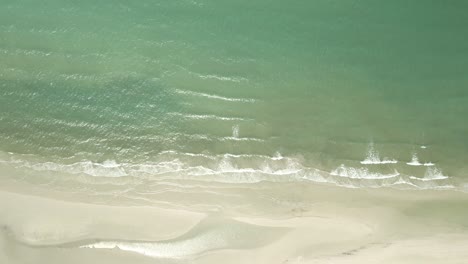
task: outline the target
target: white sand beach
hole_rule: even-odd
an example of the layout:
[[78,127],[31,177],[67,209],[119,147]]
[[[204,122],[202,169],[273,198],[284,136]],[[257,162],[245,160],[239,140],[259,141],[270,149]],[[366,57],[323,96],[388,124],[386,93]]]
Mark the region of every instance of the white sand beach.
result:
[[[2,227],[0,241],[0,263],[224,263],[432,263],[463,263],[468,257],[468,233],[462,223],[464,218],[451,220],[442,218],[426,219],[424,213],[410,215],[405,209],[416,205],[416,201],[423,203],[429,202],[434,194],[438,195],[437,203],[443,202],[450,206],[450,200],[460,194],[431,191],[418,193],[390,190],[383,192],[341,189],[333,187],[311,185],[306,187],[307,192],[304,196],[304,204],[283,214],[259,207],[253,215],[250,210],[240,210],[233,207],[225,207],[215,212],[198,208],[191,209],[176,205],[176,201],[169,201],[163,206],[120,206],[82,202],[78,196],[60,197],[40,197],[39,192],[32,195],[2,190],[0,194],[0,223]],[[345,197],[353,197],[348,203],[338,202]],[[393,206],[387,203],[390,194],[394,198]],[[274,190],[277,186],[265,184],[264,188]],[[219,205],[216,200],[212,200],[211,205]]]

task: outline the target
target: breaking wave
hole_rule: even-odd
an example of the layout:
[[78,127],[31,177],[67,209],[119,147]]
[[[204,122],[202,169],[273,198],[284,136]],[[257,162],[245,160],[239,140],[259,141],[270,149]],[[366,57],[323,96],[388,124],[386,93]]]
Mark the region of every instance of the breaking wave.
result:
[[366,165],[377,164],[394,164],[398,163],[398,161],[393,159],[385,158],[381,159],[379,154],[374,148],[374,146],[372,142],[369,146],[367,156],[364,160],[359,163]]
[[159,153],[155,161],[138,164],[132,163],[118,162],[114,160],[109,160],[102,162],[82,161],[66,164],[58,162],[50,162],[32,161],[13,154],[6,154],[10,158],[1,159],[0,166],[8,166],[18,169],[24,169],[42,173],[54,172],[93,177],[130,177],[155,181],[170,179],[177,179],[216,182],[243,184],[244,183],[254,183],[263,181],[276,182],[309,181],[318,183],[331,184],[351,188],[372,187],[370,188],[386,187],[426,189],[434,189],[448,185],[450,178],[442,174],[441,170],[435,167],[428,167],[424,175],[405,175],[395,169],[380,170],[376,171],[366,167],[357,167],[342,165],[331,171],[315,168],[305,165],[302,157],[291,157],[283,156],[278,152],[272,155],[223,153],[219,154],[181,152],[173,150],[168,150]]

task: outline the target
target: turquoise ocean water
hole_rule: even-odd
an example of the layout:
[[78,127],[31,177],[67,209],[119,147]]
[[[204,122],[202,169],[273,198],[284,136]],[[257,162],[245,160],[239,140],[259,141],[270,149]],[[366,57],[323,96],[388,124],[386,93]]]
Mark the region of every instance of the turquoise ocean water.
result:
[[390,187],[408,189],[441,189],[468,190],[468,26],[466,1],[337,1],[333,0],[287,1],[142,0],[64,1],[0,0],[0,172],[2,178],[34,184],[49,184],[56,187],[83,185],[108,179],[127,183],[119,189],[166,180],[183,180],[233,183],[309,181],[346,187]]

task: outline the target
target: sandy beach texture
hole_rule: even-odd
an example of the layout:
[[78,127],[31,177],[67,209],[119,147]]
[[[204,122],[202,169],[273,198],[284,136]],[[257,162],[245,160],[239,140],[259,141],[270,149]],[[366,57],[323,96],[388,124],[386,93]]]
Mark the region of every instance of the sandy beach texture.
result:
[[[193,205],[185,206],[183,200],[167,199],[164,203],[149,205],[137,205],[118,196],[105,202],[90,202],[91,197],[77,193],[43,192],[37,188],[31,188],[28,194],[26,185],[0,191],[0,263],[269,263],[466,263],[468,239],[466,224],[467,216],[459,213],[457,217],[446,217],[467,204],[464,195],[453,192],[437,191],[412,192],[392,190],[356,190],[308,184],[279,184],[262,183],[238,189],[237,194],[252,198],[255,193],[259,196],[249,204],[243,204],[241,199],[237,205],[231,201],[213,198],[208,186]],[[297,198],[297,190],[301,190],[301,202]],[[271,193],[281,194],[272,197]]]

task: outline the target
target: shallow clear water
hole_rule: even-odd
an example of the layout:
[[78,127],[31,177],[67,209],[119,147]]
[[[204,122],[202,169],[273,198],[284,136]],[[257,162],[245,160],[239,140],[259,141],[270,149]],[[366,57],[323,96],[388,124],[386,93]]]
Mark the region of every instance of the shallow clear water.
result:
[[233,1],[79,1],[3,1],[0,5],[0,167],[3,176],[39,183],[50,182],[59,185],[61,180],[83,182],[102,181],[101,177],[131,178],[130,182],[178,179],[245,183],[263,181],[312,181],[349,187],[446,188],[463,190],[468,182],[466,158],[468,154],[468,46],[466,2],[414,1]]

